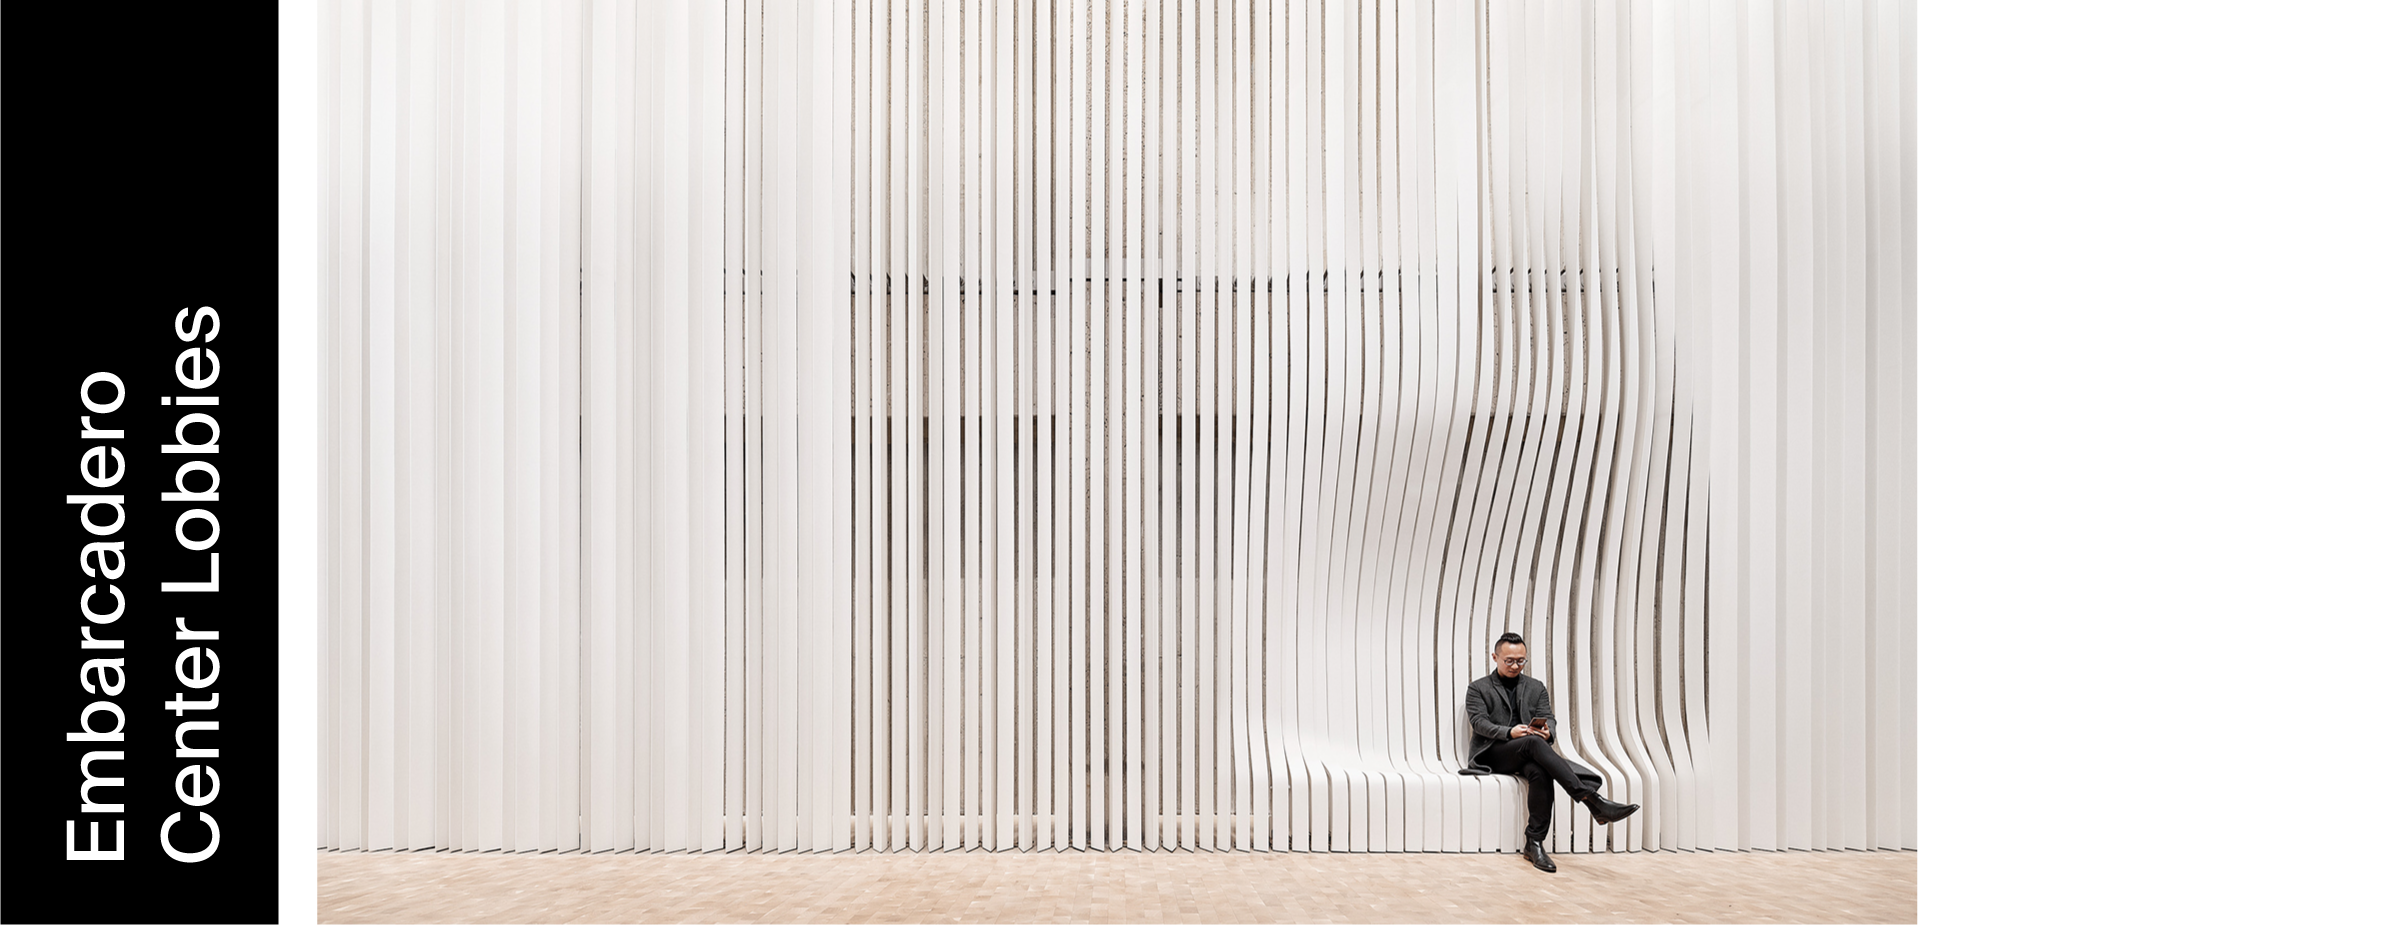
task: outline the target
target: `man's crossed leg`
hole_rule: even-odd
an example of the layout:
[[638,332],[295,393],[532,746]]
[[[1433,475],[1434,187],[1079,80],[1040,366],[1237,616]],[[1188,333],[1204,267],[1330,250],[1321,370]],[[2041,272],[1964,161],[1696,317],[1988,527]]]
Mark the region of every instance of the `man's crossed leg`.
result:
[[1554,798],[1553,782],[1570,789],[1571,798],[1589,809],[1600,823],[1607,824],[1624,819],[1639,808],[1639,804],[1619,804],[1601,797],[1597,790],[1584,788],[1582,779],[1567,761],[1553,749],[1548,739],[1540,735],[1524,735],[1494,747],[1484,753],[1484,762],[1496,772],[1518,775],[1528,783],[1528,822],[1524,854],[1533,865],[1545,872],[1555,872],[1556,868],[1541,845],[1551,827]]

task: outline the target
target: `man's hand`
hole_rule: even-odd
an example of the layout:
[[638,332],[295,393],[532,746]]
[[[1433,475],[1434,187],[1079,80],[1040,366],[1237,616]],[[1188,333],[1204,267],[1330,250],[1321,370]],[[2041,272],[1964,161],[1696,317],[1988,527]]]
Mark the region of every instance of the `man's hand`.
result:
[[1534,732],[1529,725],[1519,724],[1510,728],[1510,738],[1513,739],[1531,734]]

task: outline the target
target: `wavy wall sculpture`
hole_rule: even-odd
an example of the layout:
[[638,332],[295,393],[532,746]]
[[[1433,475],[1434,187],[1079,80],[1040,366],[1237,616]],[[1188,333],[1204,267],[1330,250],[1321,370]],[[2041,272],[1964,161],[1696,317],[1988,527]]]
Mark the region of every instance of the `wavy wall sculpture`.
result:
[[1560,710],[1561,744],[1644,811],[1608,828],[1562,815],[1553,850],[1915,847],[1913,70],[1910,4],[1484,2],[474,3],[332,1],[326,18],[326,411],[320,828],[327,848],[541,849],[1514,851],[1525,809],[1516,779],[1464,776],[1462,694],[1501,631],[1524,633]]

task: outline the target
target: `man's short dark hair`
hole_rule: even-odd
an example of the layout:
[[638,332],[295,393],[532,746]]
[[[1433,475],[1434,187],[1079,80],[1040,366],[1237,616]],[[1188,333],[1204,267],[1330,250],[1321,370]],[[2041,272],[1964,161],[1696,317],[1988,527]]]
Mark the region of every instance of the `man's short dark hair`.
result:
[[1500,636],[1493,647],[1493,651],[1497,653],[1502,646],[1513,644],[1523,646],[1527,643],[1519,634],[1512,632],[1506,632]]

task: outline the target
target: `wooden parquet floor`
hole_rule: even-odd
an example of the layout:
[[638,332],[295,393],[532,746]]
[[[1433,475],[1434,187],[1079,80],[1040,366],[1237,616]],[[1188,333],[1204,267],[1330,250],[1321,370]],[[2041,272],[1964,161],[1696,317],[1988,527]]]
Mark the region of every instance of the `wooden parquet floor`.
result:
[[975,853],[891,854],[542,854],[402,852],[321,852],[318,857],[319,917],[323,923],[885,922],[1362,922],[1916,922],[1916,852],[1687,852],[1556,856],[1560,872],[1544,875],[1513,854]]

